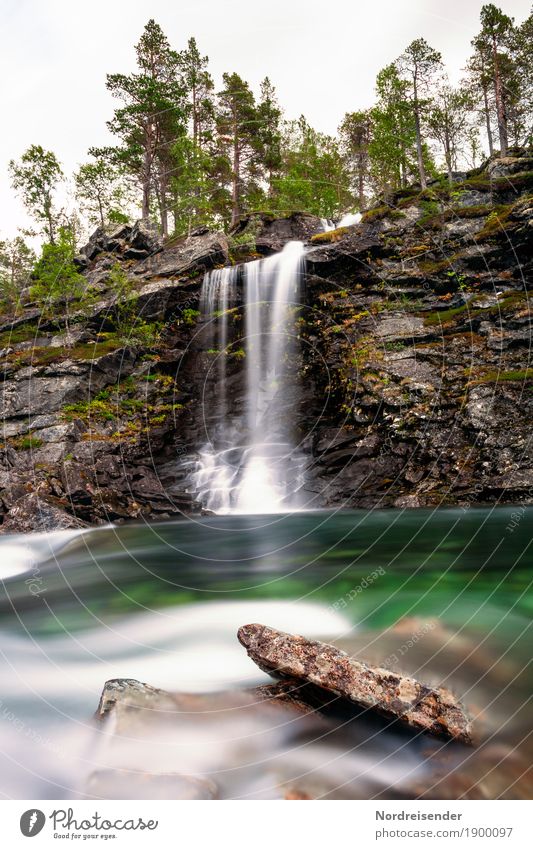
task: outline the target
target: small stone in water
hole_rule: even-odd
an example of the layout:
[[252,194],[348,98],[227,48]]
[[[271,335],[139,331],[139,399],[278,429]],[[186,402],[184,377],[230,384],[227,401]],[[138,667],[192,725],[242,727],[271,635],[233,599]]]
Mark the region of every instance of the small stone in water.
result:
[[238,638],[250,657],[261,669],[274,676],[298,678],[344,697],[359,705],[400,719],[415,729],[468,744],[473,744],[470,721],[462,706],[449,690],[427,686],[410,677],[379,667],[372,667],[350,658],[346,653],[331,645],[278,631],[260,624],[250,624],[239,628]]

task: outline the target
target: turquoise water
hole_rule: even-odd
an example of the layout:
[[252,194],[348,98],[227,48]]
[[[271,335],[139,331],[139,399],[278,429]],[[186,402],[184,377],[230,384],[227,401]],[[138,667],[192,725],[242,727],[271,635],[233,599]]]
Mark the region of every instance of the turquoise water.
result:
[[[95,753],[103,743],[91,720],[105,679],[131,677],[172,691],[207,693],[239,690],[268,680],[248,658],[234,636],[238,626],[254,620],[288,631],[335,642],[358,658],[416,675],[426,682],[451,687],[475,716],[481,744],[473,753],[449,744],[443,757],[441,744],[426,737],[410,740],[401,729],[390,728],[371,717],[344,719],[339,740],[338,770],[332,767],[331,746],[310,739],[305,745],[306,759],[290,737],[272,745],[287,775],[294,769],[310,794],[328,798],[433,796],[440,799],[467,796],[519,798],[531,794],[526,772],[532,756],[527,740],[531,686],[531,508],[299,513],[286,516],[229,516],[104,528],[82,533],[0,539],[2,590],[0,605],[2,692],[0,711],[3,756],[0,791],[14,798],[69,798],[83,795],[86,778],[100,763]],[[270,797],[259,766],[254,770],[239,747],[223,744],[211,764],[190,754],[183,761],[187,773],[216,776],[222,797]],[[228,782],[220,778],[224,757],[241,779]],[[210,730],[213,755],[217,749],[216,728]],[[250,763],[263,762],[256,751]]]

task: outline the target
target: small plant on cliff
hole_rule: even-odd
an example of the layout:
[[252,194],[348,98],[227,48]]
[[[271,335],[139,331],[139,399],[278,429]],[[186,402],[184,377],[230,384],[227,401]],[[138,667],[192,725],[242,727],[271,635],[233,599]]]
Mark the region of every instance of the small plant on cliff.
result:
[[182,311],[182,319],[185,324],[191,326],[195,324],[197,319],[200,315],[200,311],[195,309],[187,308]]
[[123,343],[135,347],[151,347],[159,341],[162,329],[161,324],[144,322],[139,316],[138,295],[134,281],[126,273],[119,263],[116,263],[111,270],[109,278],[109,287],[115,298],[115,307],[114,322],[117,335]]
[[31,289],[31,294],[47,317],[62,315],[65,325],[68,346],[70,342],[72,318],[75,311],[85,311],[93,301],[93,293],[87,284],[86,280],[78,271],[74,263],[75,247],[75,237],[72,227],[60,227],[56,243],[44,244],[41,256],[34,269],[33,276],[34,284]]
[[28,434],[28,435],[19,437],[11,442],[12,446],[17,450],[28,450],[37,449],[43,445],[43,443],[41,439],[32,435],[33,434]]

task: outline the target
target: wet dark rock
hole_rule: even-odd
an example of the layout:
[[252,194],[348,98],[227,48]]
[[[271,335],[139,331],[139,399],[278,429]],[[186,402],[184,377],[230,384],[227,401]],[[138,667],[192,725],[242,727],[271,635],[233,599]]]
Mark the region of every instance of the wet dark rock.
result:
[[296,212],[284,217],[279,217],[266,213],[255,213],[242,217],[230,231],[230,235],[236,240],[246,241],[248,238],[251,246],[259,253],[263,255],[268,255],[279,252],[290,241],[308,241],[314,235],[322,231],[322,223],[320,218],[304,213]]
[[253,624],[239,628],[238,638],[254,662],[267,673],[276,676],[301,679],[345,698],[363,707],[396,717],[415,729],[470,744],[472,740],[470,721],[463,708],[451,692],[443,687],[437,689],[424,685],[413,678],[378,667],[372,667],[352,659],[334,646],[278,631],[263,625]]
[[384,231],[383,221],[368,223],[363,223],[347,228],[340,241],[333,241],[310,249],[306,255],[306,265],[310,273],[320,278],[327,278],[338,283],[348,275],[352,279],[369,284],[379,282],[379,278],[369,266],[368,260],[370,256],[380,257],[386,252],[381,236]]

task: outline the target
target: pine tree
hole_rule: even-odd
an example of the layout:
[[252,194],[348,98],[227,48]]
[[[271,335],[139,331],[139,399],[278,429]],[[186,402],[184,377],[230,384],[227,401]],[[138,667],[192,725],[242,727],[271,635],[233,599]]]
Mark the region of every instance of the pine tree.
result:
[[472,97],[466,89],[454,89],[446,82],[438,88],[427,120],[429,132],[438,142],[442,150],[450,184],[453,180],[453,171],[457,169],[457,165],[459,154],[467,137],[469,126],[469,116],[472,109]]
[[[505,82],[505,65],[508,57],[506,52],[512,43],[513,33],[513,20],[493,4],[487,4],[482,7],[480,16],[481,24],[481,31],[478,37],[482,49],[486,55],[490,55],[490,70],[494,91],[500,149],[500,155],[505,156],[508,150],[508,113],[509,93],[506,89]],[[507,66],[507,76],[510,70]]]
[[59,215],[55,208],[54,197],[56,190],[63,177],[62,169],[54,153],[43,149],[41,145],[31,145],[22,156],[19,162],[11,160],[9,164],[9,169],[13,188],[19,193],[28,212],[41,227],[48,241],[54,245],[59,219]]
[[358,206],[361,211],[365,205],[365,189],[368,178],[369,166],[369,146],[371,138],[372,126],[370,111],[364,110],[346,114],[339,128],[340,144],[349,171],[352,176],[354,190],[358,199]]
[[533,12],[521,25],[515,29],[513,46],[516,66],[516,74],[519,80],[521,92],[521,99],[526,130],[525,136],[525,143],[532,144],[531,132],[533,121]]
[[201,55],[195,39],[190,37],[186,50],[180,52],[178,56],[182,87],[188,104],[188,114],[193,143],[196,148],[203,150],[208,142],[212,140],[215,113],[214,98],[214,82],[208,70],[208,57]]
[[377,191],[386,193],[407,185],[408,180],[416,175],[416,130],[413,112],[408,97],[409,84],[400,77],[395,64],[391,64],[380,71],[376,80],[377,103],[370,111],[372,126],[372,134],[368,147],[371,179]]
[[422,125],[423,117],[428,107],[429,95],[436,73],[442,66],[441,54],[429,46],[423,38],[418,38],[411,43],[397,61],[397,66],[400,73],[409,82],[415,126],[418,168],[420,181],[422,188],[426,188],[427,182],[424,162]]
[[468,83],[471,94],[482,118],[485,127],[490,157],[494,152],[494,147],[491,118],[492,113],[491,94],[490,56],[483,39],[477,37],[471,42],[475,52],[469,60],[466,68],[468,77]]
[[181,84],[185,95],[189,134],[182,134],[176,141],[172,149],[172,160],[174,164],[170,186],[172,212],[174,216],[174,229],[176,233],[190,232],[194,222],[197,226],[213,222],[211,197],[213,186],[209,178],[212,168],[212,152],[214,141],[215,106],[214,101],[214,84],[208,69],[208,57],[201,54],[193,37],[188,42],[187,49],[179,53],[179,64]]
[[178,76],[179,64],[178,54],[172,50],[164,33],[154,20],[150,19],[136,48],[138,72],[130,75],[112,74],[107,76],[107,89],[124,104],[116,109],[113,119],[108,124],[109,128],[121,141],[121,145],[110,152],[118,163],[138,178],[142,189],[142,219],[149,219],[154,196],[158,204],[161,230],[164,236],[168,231],[168,192],[172,171],[171,151],[178,137],[184,135],[186,111],[183,88]]
[[272,197],[274,190],[274,180],[279,175],[282,164],[281,145],[282,134],[281,129],[282,113],[278,103],[275,89],[269,78],[265,77],[261,84],[260,97],[258,108],[258,129],[261,149],[260,156],[262,165],[265,171],[269,196]]
[[217,125],[220,147],[231,160],[231,196],[232,200],[231,225],[235,224],[244,210],[244,205],[247,189],[253,188],[258,174],[258,167],[261,144],[259,129],[259,118],[254,96],[248,84],[235,73],[223,73],[224,87],[218,96]]

